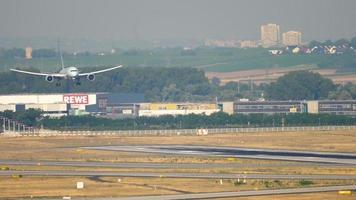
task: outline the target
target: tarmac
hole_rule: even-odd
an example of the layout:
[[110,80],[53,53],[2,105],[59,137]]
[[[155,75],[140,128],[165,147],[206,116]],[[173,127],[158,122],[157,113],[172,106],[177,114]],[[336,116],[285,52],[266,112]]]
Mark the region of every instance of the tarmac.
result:
[[337,164],[356,165],[356,154],[346,153],[323,152],[307,151],[276,150],[266,149],[239,148],[229,147],[194,146],[177,145],[150,145],[146,146],[105,146],[83,147],[81,148],[95,150],[114,151],[137,152],[143,153],[164,154],[169,154],[197,156],[217,156],[224,157],[247,158],[256,159],[275,160],[294,161],[305,162],[324,163]]
[[162,173],[140,172],[118,172],[96,171],[76,171],[44,170],[35,171],[27,170],[8,170],[6,171],[0,171],[0,176],[12,176],[16,175],[29,176],[52,176],[63,177],[67,176],[72,177],[78,176],[87,177],[93,177],[97,176],[104,177],[144,177],[167,178],[187,178],[210,179],[270,179],[275,180],[273,179],[298,180],[306,179],[311,180],[356,180],[356,175],[311,175],[287,174],[283,175],[279,174],[250,174],[244,173],[240,174],[228,173],[230,174],[218,173]]

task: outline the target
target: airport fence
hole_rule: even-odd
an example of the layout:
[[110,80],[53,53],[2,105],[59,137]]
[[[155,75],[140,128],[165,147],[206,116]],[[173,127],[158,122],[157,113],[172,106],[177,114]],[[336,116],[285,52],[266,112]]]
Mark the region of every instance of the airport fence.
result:
[[248,128],[220,128],[198,129],[188,129],[154,130],[128,130],[106,131],[64,131],[42,130],[35,130],[32,134],[24,133],[17,133],[18,136],[106,136],[162,136],[185,135],[210,135],[215,134],[238,133],[249,133],[272,132],[285,132],[308,131],[323,131],[352,130],[356,129],[356,126],[303,126],[299,127],[270,127]]

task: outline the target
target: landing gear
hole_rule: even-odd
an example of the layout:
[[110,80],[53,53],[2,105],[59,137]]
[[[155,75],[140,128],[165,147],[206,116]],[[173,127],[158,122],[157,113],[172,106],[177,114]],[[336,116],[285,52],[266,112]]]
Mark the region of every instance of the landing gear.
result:
[[61,86],[61,82],[57,81],[59,82],[56,82],[56,86],[58,87]]
[[75,78],[74,81],[75,79],[75,83],[78,87],[79,86],[81,85],[80,78]]

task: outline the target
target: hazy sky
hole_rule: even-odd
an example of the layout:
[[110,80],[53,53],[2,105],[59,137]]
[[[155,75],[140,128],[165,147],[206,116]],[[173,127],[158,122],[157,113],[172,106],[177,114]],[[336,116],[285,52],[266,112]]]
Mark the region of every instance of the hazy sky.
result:
[[307,40],[314,39],[334,39],[344,37],[348,38],[356,36],[356,0],[0,0],[0,37],[10,37],[40,36],[70,38],[115,39],[137,39],[146,40],[168,38],[194,38],[198,39],[215,38],[259,39],[260,24],[271,23],[281,24],[281,31],[295,30],[304,32],[303,38]]

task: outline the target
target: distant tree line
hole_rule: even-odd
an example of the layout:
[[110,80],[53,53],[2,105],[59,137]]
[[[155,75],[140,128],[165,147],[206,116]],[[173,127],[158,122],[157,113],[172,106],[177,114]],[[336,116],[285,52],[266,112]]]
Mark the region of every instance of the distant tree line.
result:
[[[123,68],[109,73],[105,73],[97,76],[95,81],[91,82],[82,77],[82,84],[78,87],[71,81],[62,81],[61,87],[56,87],[54,83],[50,83],[45,81],[44,77],[37,77],[11,72],[0,72],[0,94],[29,93],[46,93],[71,92],[129,92],[144,93],[148,101],[161,101],[165,102],[180,101],[215,101],[217,96],[219,100],[232,100],[238,97],[247,96],[252,97],[261,93],[258,86],[254,86],[253,92],[251,92],[251,87],[247,83],[238,85],[237,83],[233,82],[220,86],[219,81],[211,82],[206,78],[203,71],[193,68],[171,68],[149,67],[140,68]],[[85,68],[83,71],[97,70],[96,69]],[[36,69],[26,69],[33,71],[40,71]]]
[[326,99],[331,91],[335,90],[335,86],[331,80],[323,77],[320,74],[307,71],[298,71],[296,72],[292,72],[286,75],[279,78],[276,82],[272,83],[266,87],[266,92],[269,98],[275,100],[311,100]]
[[132,130],[161,129],[184,129],[207,128],[246,127],[270,127],[293,126],[308,126],[331,125],[356,125],[356,121],[352,118],[347,116],[339,116],[324,114],[276,114],[272,115],[260,114],[252,114],[248,115],[234,114],[230,115],[222,112],[215,113],[209,116],[192,114],[188,115],[151,117],[142,117],[123,119],[112,119],[90,116],[67,116],[59,118],[49,118],[47,117],[41,118],[41,112],[37,110],[29,110],[24,112],[15,112],[7,111],[0,114],[7,117],[21,121],[28,125],[58,130]]
[[[127,92],[144,93],[147,101],[159,102],[198,101],[217,101],[231,101],[241,98],[247,98],[252,100],[256,100],[262,96],[269,100],[310,100],[333,99],[341,100],[356,99],[356,85],[351,83],[340,85],[335,84],[329,79],[325,78],[317,73],[306,71],[291,72],[277,79],[276,82],[269,84],[255,85],[251,82],[240,83],[234,82],[229,82],[224,85],[220,85],[220,80],[216,77],[209,81],[205,76],[203,71],[193,68],[170,68],[148,67],[140,68],[123,68],[109,73],[98,75],[95,81],[89,81],[83,78],[82,85],[77,86],[71,81],[62,81],[62,85],[58,87],[53,83],[46,82],[43,77],[38,77],[11,72],[0,72],[0,94],[31,93],[49,93],[72,92],[110,92],[114,93]],[[96,69],[85,68],[83,71]],[[36,69],[28,69],[34,71],[40,71]]]
[[38,126],[41,119],[42,112],[41,110],[33,109],[29,109],[25,111],[22,111],[14,112],[9,110],[2,112],[0,112],[0,116],[10,119],[18,121],[25,124],[29,126]]
[[[25,57],[25,49],[19,48],[15,48],[11,49],[0,49],[0,58],[3,59],[24,59]],[[32,52],[32,57],[35,58],[52,58],[57,56],[57,52],[53,49],[34,49]]]
[[291,72],[277,79],[277,81],[268,85],[266,85],[264,89],[267,95],[267,99],[274,100],[327,100],[325,99],[334,100],[347,100],[356,99],[356,84],[350,83],[343,85],[339,84],[335,84],[329,79],[322,76],[318,73],[307,71],[298,71],[294,72]]

